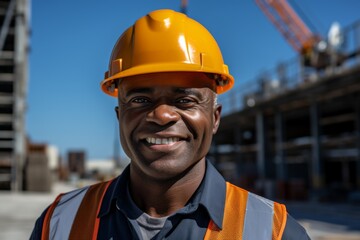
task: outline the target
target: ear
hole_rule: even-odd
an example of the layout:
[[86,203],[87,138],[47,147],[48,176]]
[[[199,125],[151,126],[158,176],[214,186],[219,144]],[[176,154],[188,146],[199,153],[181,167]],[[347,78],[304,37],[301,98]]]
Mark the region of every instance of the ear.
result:
[[117,106],[116,105],[115,110],[114,108],[118,121],[119,119],[119,107]]
[[213,134],[215,134],[217,132],[220,122],[222,106],[221,104],[217,104],[214,109],[213,115],[214,121],[213,130]]

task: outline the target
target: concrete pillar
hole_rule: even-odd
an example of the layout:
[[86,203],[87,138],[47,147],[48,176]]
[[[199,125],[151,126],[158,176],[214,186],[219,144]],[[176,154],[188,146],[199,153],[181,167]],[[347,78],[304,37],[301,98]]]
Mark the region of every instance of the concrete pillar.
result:
[[356,164],[356,185],[357,189],[360,189],[360,95],[356,95],[358,96],[355,96],[355,112],[356,116],[355,119],[356,129],[355,127],[356,135],[356,147],[357,151]]
[[284,131],[283,124],[283,117],[281,112],[277,112],[275,116],[275,124],[276,144],[276,160],[275,158],[276,164],[276,179],[282,181],[286,179],[286,172],[284,159],[283,140],[284,133],[282,132]]
[[261,186],[264,182],[266,176],[265,173],[265,134],[264,121],[264,117],[263,112],[259,111],[256,115],[256,122],[257,142],[257,165],[258,177],[259,175]]
[[318,104],[314,102],[313,102],[310,107],[310,118],[311,124],[312,146],[312,157],[310,166],[311,166],[311,178],[312,187],[315,192],[323,187],[323,169],[321,160],[321,141],[320,137],[319,120],[319,113]]
[[215,167],[218,161],[219,161],[220,155],[218,149],[218,145],[215,138],[213,138],[212,141],[209,153],[210,157],[211,156],[210,160]]
[[242,137],[242,132],[240,127],[238,126],[235,127],[234,138],[234,148],[236,152],[235,154],[237,173],[237,178],[241,177],[241,176],[244,171],[244,165],[242,159],[241,149]]
[[26,144],[25,140],[26,136],[25,122],[26,104],[27,89],[28,69],[28,49],[29,19],[29,13],[30,9],[28,0],[16,0],[16,5],[15,48],[15,56],[14,60],[15,66],[15,83],[14,90],[15,102],[13,107],[14,115],[15,144],[14,146],[13,173],[12,190],[18,191],[22,190],[23,174],[22,174],[26,156]]
[[351,188],[350,175],[350,166],[349,161],[344,161],[341,163],[342,177],[342,183],[343,187],[347,188],[345,189],[349,189]]

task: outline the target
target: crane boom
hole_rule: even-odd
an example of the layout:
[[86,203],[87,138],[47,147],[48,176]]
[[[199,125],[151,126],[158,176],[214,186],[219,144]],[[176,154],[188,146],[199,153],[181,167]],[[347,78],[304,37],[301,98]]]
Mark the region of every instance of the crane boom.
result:
[[286,0],[254,0],[260,8],[286,39],[290,45],[294,48],[294,50],[302,54],[308,53],[311,49],[320,39],[317,35],[313,34],[307,26],[296,13],[288,3]]
[[187,14],[187,9],[188,1],[186,0],[181,0],[181,12],[185,14]]

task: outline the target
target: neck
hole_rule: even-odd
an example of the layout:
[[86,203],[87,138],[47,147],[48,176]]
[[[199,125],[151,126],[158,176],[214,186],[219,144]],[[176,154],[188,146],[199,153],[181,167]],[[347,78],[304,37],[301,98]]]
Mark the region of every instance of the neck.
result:
[[141,210],[154,217],[161,217],[168,216],[185,206],[199,186],[205,174],[206,162],[205,158],[204,158],[188,169],[188,171],[180,176],[169,179],[156,179],[140,174],[131,167],[130,170],[130,193],[134,201]]

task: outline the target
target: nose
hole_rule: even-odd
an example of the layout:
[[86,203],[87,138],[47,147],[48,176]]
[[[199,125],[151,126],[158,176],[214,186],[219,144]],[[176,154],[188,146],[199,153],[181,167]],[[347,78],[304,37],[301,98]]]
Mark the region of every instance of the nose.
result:
[[150,122],[153,122],[159,125],[165,125],[169,123],[178,121],[180,117],[178,113],[175,111],[174,107],[166,104],[162,104],[158,105],[151,111],[146,115],[146,120]]

